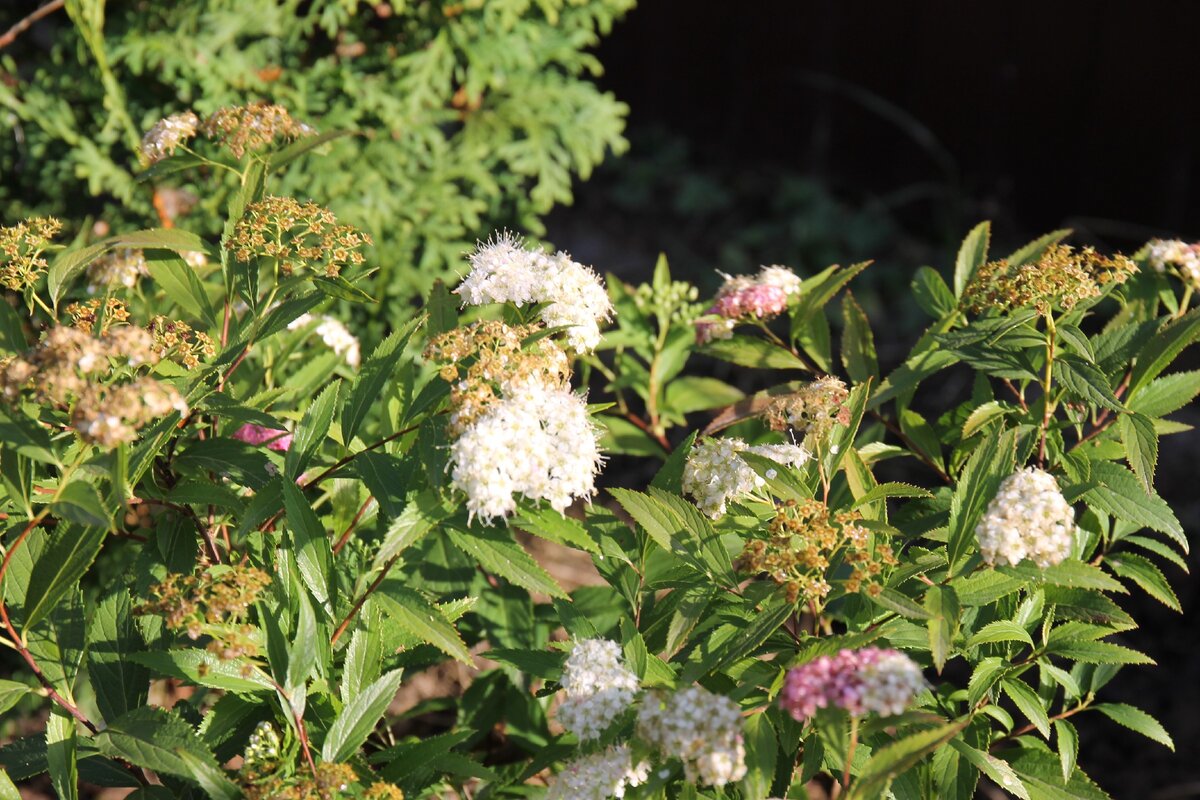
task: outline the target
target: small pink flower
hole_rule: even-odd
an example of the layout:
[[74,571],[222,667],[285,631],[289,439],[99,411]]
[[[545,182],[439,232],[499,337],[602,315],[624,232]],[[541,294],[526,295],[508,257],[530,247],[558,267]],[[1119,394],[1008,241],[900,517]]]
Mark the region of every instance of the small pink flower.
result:
[[803,721],[816,714],[819,709],[833,706],[841,708],[858,717],[871,712],[886,714],[899,713],[920,690],[923,683],[918,666],[897,650],[869,647],[856,651],[845,649],[833,656],[823,656],[789,671],[780,695],[780,706],[798,721]]
[[292,442],[292,434],[285,430],[271,428],[250,423],[246,423],[233,433],[233,438],[253,445],[260,446],[264,445],[271,450],[283,452],[288,450]]

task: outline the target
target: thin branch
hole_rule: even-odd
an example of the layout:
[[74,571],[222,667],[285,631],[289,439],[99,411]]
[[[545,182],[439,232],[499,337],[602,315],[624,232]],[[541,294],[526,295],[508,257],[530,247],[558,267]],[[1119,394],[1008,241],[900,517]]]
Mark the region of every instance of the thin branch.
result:
[[343,549],[374,498],[369,495],[347,527],[341,536],[332,548],[332,553],[336,555]]
[[36,22],[54,12],[63,8],[66,0],[51,0],[12,26],[0,39],[0,50],[8,46],[20,35],[30,28]]
[[335,645],[338,640],[346,630],[367,600],[378,588],[401,555],[397,554],[385,564],[380,573],[367,589],[355,602],[351,609],[335,631],[331,639],[331,646]]

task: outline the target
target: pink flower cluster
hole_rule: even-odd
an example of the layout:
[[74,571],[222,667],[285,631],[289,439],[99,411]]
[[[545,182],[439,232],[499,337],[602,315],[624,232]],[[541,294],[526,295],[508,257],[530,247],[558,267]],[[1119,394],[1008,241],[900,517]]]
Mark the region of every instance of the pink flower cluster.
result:
[[753,284],[718,297],[708,313],[714,313],[729,319],[752,317],[762,319],[776,316],[787,308],[787,292],[780,287],[772,285]]
[[706,315],[721,317],[719,321],[700,321],[696,323],[697,342],[703,343],[713,339],[726,339],[730,337],[735,326],[741,321],[771,319],[787,310],[790,295],[800,293],[801,280],[787,268],[777,266],[765,267],[755,276],[728,276],[711,307],[707,310]]
[[250,423],[246,423],[233,433],[233,438],[256,446],[265,445],[268,449],[283,452],[288,450],[292,442],[292,434],[284,430],[271,428]]
[[839,707],[858,717],[873,712],[883,715],[901,714],[924,686],[924,680],[919,667],[907,656],[893,649],[870,647],[854,651],[845,648],[833,656],[823,656],[788,672],[780,698],[780,706],[800,722],[814,716],[820,708]]

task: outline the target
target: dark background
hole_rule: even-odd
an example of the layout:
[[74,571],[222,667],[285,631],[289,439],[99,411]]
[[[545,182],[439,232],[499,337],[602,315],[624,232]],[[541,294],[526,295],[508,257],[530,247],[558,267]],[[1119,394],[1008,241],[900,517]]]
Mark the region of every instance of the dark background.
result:
[[[980,219],[993,220],[994,252],[1002,254],[1052,228],[1072,227],[1075,242],[1132,252],[1152,236],[1200,237],[1196,110],[1200,102],[1195,34],[1200,24],[1200,4],[1183,2],[792,2],[773,0],[752,3],[646,0],[601,45],[602,84],[630,105],[630,151],[577,187],[577,203],[551,217],[549,238],[586,262],[640,280],[661,248],[669,255],[674,272],[715,285],[715,269],[747,273],[762,263],[785,263],[805,273],[832,263],[874,257],[858,295],[872,318],[885,367],[900,359],[919,331],[920,320],[903,297],[915,268],[929,263],[947,272],[960,238]],[[1200,798],[1200,613],[1196,580],[1173,567],[1166,569],[1184,605],[1182,616],[1138,593],[1125,603],[1143,627],[1120,638],[1156,658],[1158,668],[1128,668],[1106,688],[1103,699],[1135,703],[1158,717],[1175,737],[1176,754],[1093,713],[1082,726],[1082,766],[1116,798]],[[1163,439],[1158,484],[1188,531],[1200,531],[1199,436],[1187,433]],[[1175,417],[1200,423],[1196,412]]]

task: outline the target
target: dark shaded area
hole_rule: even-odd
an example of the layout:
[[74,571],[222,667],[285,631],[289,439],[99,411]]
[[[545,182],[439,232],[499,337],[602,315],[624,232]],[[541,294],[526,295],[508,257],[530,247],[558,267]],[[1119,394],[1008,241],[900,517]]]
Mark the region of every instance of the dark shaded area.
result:
[[[743,273],[762,263],[786,263],[808,272],[834,262],[877,258],[855,290],[873,320],[885,368],[895,365],[919,332],[920,316],[898,295],[921,263],[948,269],[961,237],[980,219],[993,219],[994,251],[1002,254],[1048,230],[1070,226],[1077,242],[1133,251],[1152,236],[1200,237],[1200,201],[1195,114],[1200,94],[1185,33],[1200,25],[1200,5],[1168,2],[910,3],[769,2],[738,4],[655,0],[634,11],[598,51],[608,73],[602,83],[631,105],[631,151],[578,188],[578,204],[551,217],[549,238],[589,262],[637,280],[647,275],[659,249],[668,253],[675,272],[714,286],[714,268]],[[1117,639],[1148,652],[1160,666],[1127,669],[1105,689],[1104,699],[1137,704],[1159,718],[1176,739],[1177,755],[1094,714],[1080,726],[1084,768],[1115,797],[1172,798],[1200,796],[1200,600],[1195,579],[1169,568],[1185,612],[1181,616],[1139,593],[1125,603],[1144,627]],[[1189,432],[1162,440],[1158,488],[1190,532],[1200,530],[1197,436]],[[1196,424],[1200,415],[1193,411],[1175,417]]]

